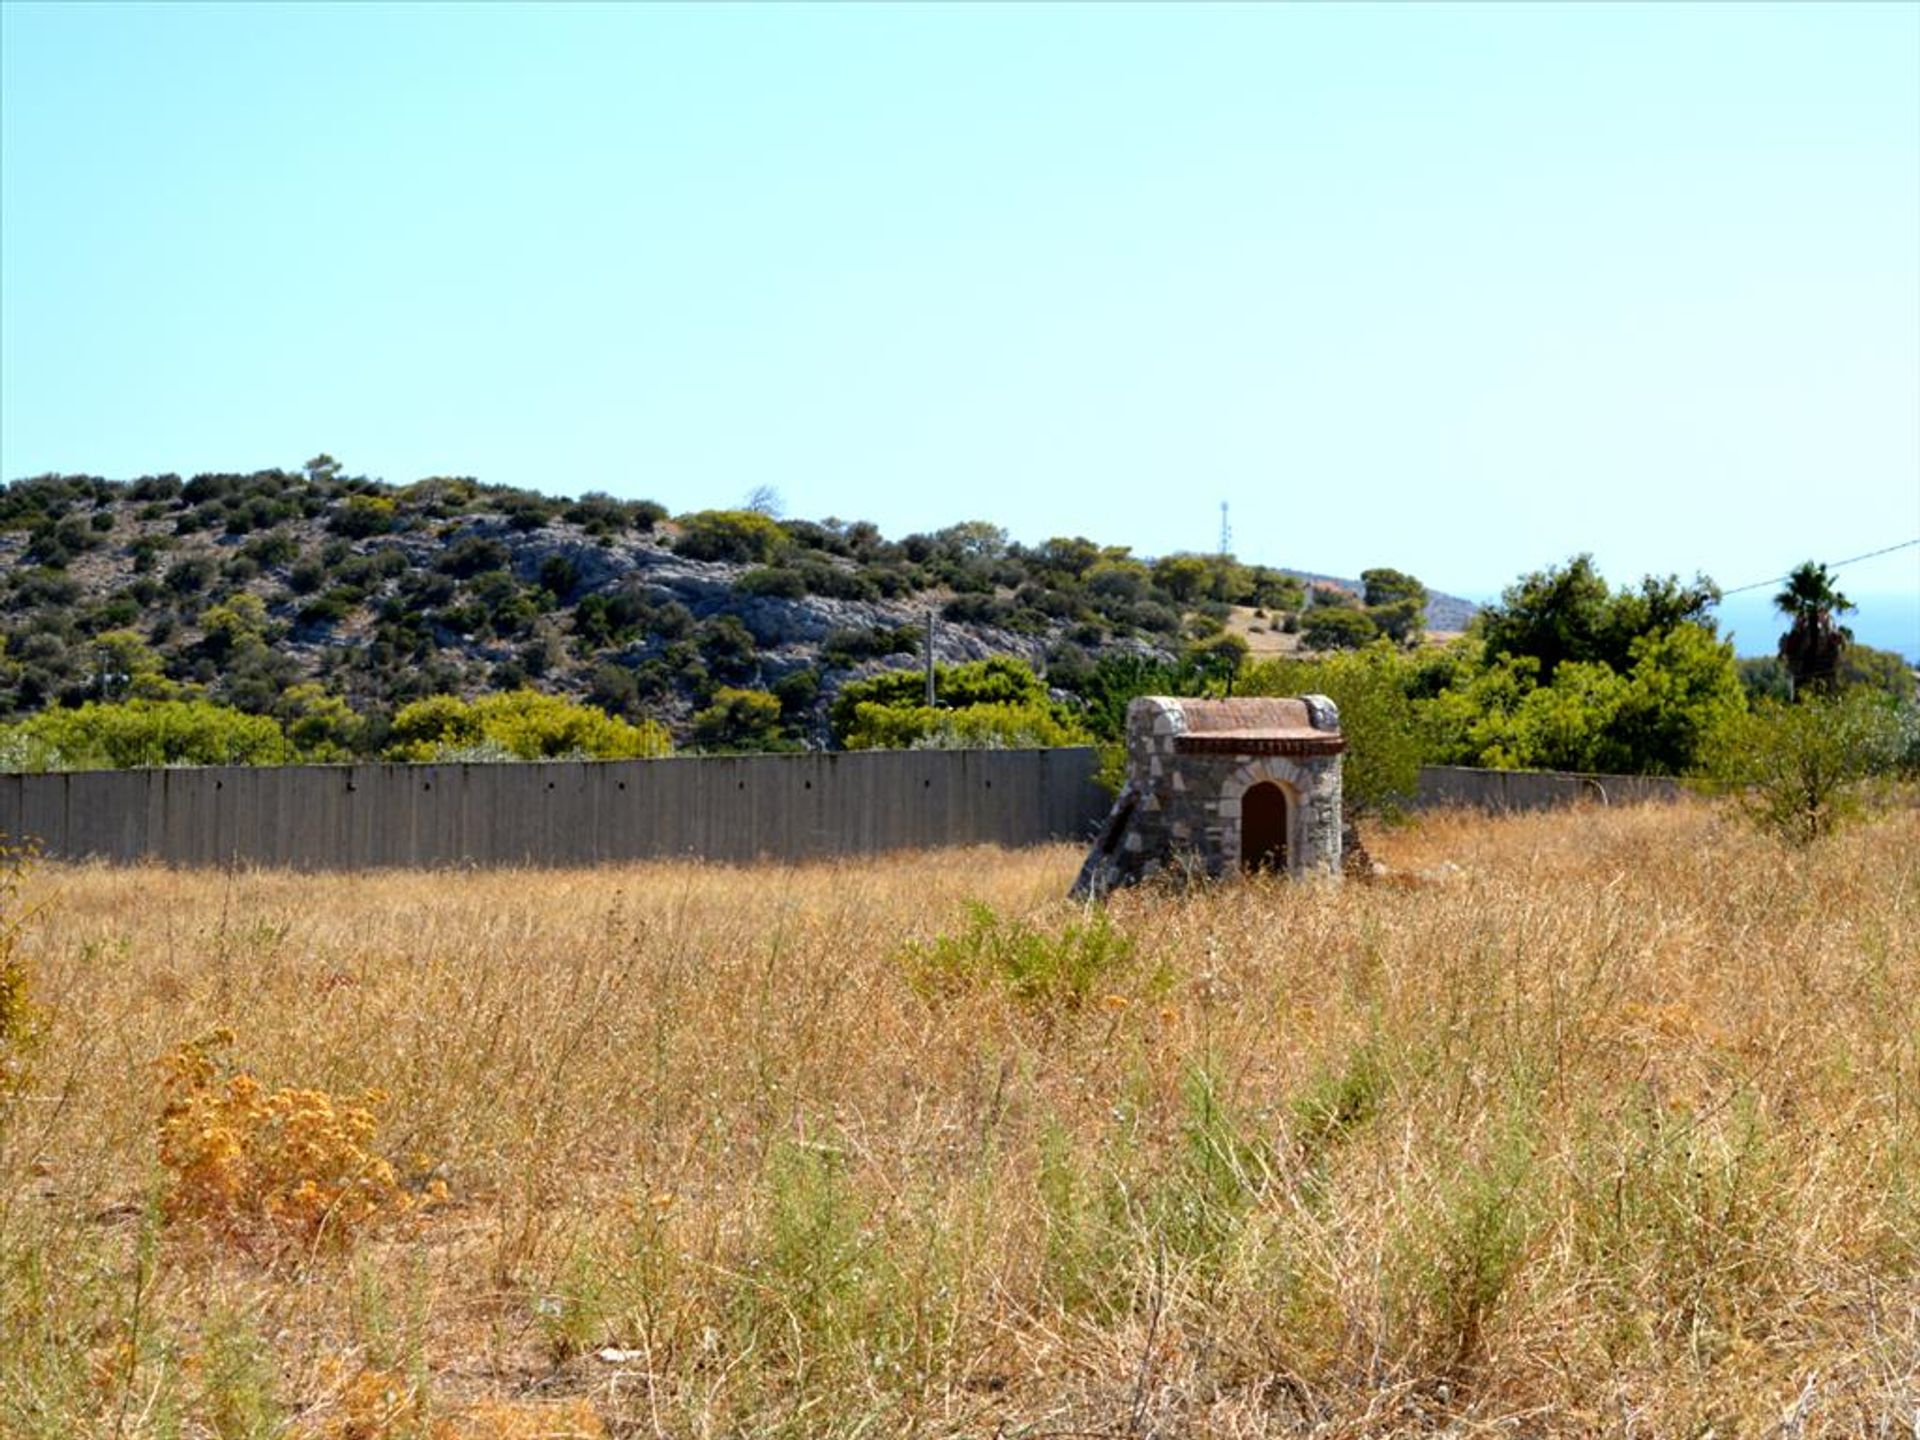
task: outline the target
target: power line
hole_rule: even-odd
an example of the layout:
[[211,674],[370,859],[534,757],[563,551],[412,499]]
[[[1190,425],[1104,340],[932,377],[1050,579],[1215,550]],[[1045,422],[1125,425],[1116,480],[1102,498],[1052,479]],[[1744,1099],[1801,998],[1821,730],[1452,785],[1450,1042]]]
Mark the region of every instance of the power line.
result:
[[[1920,545],[1920,537],[1836,562],[1826,567],[1830,570],[1838,570],[1855,563]],[[1782,575],[1721,591],[1722,597],[1762,588],[1785,581],[1789,576]]]

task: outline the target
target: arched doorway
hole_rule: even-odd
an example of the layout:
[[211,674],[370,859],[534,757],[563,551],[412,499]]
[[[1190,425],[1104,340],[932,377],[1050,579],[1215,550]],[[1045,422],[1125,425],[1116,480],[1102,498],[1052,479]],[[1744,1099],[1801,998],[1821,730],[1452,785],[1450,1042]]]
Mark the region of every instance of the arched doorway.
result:
[[1241,859],[1243,868],[1249,872],[1288,874],[1288,802],[1286,793],[1280,785],[1269,781],[1256,784],[1245,791],[1241,799]]

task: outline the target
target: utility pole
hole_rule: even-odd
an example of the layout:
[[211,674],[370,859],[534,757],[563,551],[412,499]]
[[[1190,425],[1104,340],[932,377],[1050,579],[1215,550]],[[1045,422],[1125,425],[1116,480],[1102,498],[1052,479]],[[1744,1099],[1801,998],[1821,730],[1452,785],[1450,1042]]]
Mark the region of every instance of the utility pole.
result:
[[925,659],[925,706],[930,709],[936,705],[936,680],[934,651],[936,612],[930,607],[926,614]]

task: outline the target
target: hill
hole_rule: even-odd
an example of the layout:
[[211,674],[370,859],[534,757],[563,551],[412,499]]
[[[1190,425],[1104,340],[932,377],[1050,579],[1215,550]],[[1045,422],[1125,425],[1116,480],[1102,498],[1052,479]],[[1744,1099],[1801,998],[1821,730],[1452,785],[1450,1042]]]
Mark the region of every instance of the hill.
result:
[[[1141,557],[1076,536],[1024,547],[977,520],[892,541],[867,522],[781,520],[751,509],[672,516],[662,504],[588,494],[572,500],[450,476],[399,486],[348,475],[324,455],[299,470],[111,480],[90,476],[37,476],[0,489],[0,720],[59,705],[187,686],[245,710],[268,713],[291,687],[311,682],[374,718],[422,697],[530,687],[591,701],[618,715],[656,717],[684,738],[694,713],[725,686],[774,692],[792,743],[824,743],[828,702],[846,679],[919,662],[932,617],[933,655],[942,663],[1017,656],[1061,687],[1108,654],[1169,659],[1226,627],[1236,607],[1277,629],[1297,622],[1309,575],[1212,556]],[[1451,596],[1428,597],[1442,628],[1456,628],[1473,607]]]

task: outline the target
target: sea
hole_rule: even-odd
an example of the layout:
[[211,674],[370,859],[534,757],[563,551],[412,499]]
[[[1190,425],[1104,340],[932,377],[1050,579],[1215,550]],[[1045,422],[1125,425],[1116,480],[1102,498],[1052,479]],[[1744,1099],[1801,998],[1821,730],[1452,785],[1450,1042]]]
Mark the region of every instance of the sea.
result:
[[[1920,592],[1856,593],[1843,585],[1841,589],[1859,608],[1836,618],[1852,631],[1855,643],[1901,654],[1910,665],[1920,666]],[[1785,618],[1773,608],[1770,590],[1745,593],[1723,599],[1715,613],[1721,635],[1734,639],[1736,654],[1742,657],[1773,655],[1786,628]]]
[[[1856,592],[1842,585],[1842,590],[1858,608],[1838,618],[1852,631],[1855,643],[1900,654],[1910,664],[1920,669],[1920,590],[1905,591]],[[1771,603],[1774,587],[1723,598],[1713,613],[1721,636],[1733,638],[1738,657],[1773,656],[1787,624]],[[1464,597],[1481,606],[1499,602],[1499,592],[1469,593]]]

